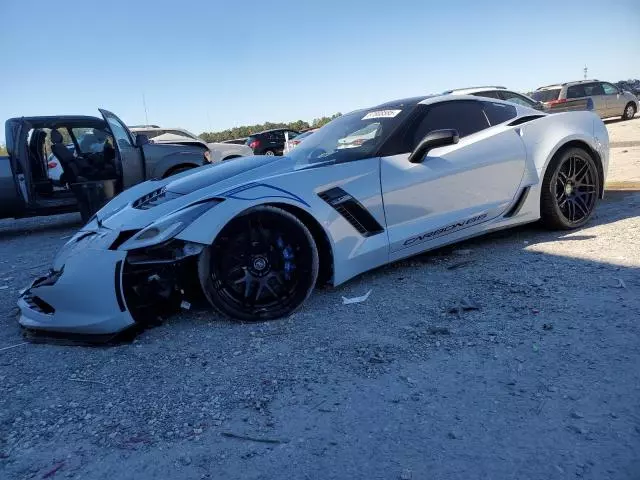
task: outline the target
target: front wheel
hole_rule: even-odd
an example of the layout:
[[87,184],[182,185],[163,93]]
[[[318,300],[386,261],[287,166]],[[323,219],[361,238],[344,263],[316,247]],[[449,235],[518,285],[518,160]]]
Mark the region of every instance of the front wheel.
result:
[[629,102],[625,107],[622,117],[623,120],[628,120],[632,119],[635,115],[636,113],[636,109],[635,105],[631,102]]
[[199,259],[198,271],[202,288],[207,299],[212,306],[223,314],[237,320],[247,321],[270,320],[290,315],[308,298],[316,283],[319,265],[318,252],[312,235],[303,223],[293,215],[279,208],[268,206],[259,206],[251,209],[232,220],[224,227],[211,246],[204,250]]
[[264,153],[264,155],[269,156],[275,156],[275,152],[272,150],[266,150]]
[[541,196],[541,218],[544,224],[554,229],[571,229],[583,226],[593,215],[600,188],[600,180],[596,164],[592,156],[584,150],[579,148],[571,148],[556,155],[551,161],[547,169],[543,180]]

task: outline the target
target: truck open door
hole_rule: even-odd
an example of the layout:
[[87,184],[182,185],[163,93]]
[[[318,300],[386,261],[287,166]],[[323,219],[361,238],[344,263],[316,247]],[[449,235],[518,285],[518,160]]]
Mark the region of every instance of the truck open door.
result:
[[24,119],[17,118],[7,120],[5,124],[6,146],[10,160],[11,167],[16,188],[17,203],[21,203],[23,208],[31,202],[32,196],[31,189],[32,185],[30,173],[30,169],[27,145],[27,135],[31,127]]

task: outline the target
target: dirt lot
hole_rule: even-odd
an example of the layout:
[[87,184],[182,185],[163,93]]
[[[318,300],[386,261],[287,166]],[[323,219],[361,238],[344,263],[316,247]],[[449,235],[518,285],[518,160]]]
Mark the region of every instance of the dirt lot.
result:
[[[142,334],[134,343],[105,348],[24,344],[16,322],[15,296],[33,275],[46,269],[53,255],[79,225],[76,215],[0,223],[0,478],[193,479],[217,478],[374,479],[640,479],[640,189],[629,179],[640,178],[640,120],[609,123],[613,142],[612,179],[628,191],[609,191],[588,228],[569,233],[548,232],[534,225],[485,237],[369,273],[340,288],[317,291],[302,311],[288,320],[256,324],[236,324],[220,320],[206,311],[184,314]],[[342,305],[341,297],[363,294],[374,289],[365,304]],[[450,314],[462,303],[477,308]]]

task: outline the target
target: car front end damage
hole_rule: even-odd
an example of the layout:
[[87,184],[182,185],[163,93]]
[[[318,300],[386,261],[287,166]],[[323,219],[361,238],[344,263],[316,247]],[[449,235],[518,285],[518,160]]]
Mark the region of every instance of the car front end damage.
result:
[[59,252],[48,274],[36,280],[21,293],[18,303],[20,311],[19,324],[34,335],[76,337],[108,340],[125,331],[144,328],[188,306],[198,294],[197,260],[206,245],[174,239],[176,233],[213,205],[209,202],[183,209],[144,228],[116,231],[100,225],[78,232]]

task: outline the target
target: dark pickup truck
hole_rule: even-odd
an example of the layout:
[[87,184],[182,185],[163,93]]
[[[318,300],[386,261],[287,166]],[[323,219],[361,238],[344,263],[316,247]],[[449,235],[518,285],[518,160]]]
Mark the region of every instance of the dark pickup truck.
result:
[[[99,182],[110,185],[110,197],[140,182],[153,178],[162,178],[209,163],[210,154],[206,146],[195,145],[151,144],[145,135],[135,134],[113,113],[100,109],[103,118],[87,116],[50,116],[13,118],[6,121],[5,125],[8,156],[0,156],[0,218],[16,218],[74,212],[80,210],[78,188]],[[58,179],[50,178],[48,170],[48,151],[54,155],[62,167],[63,172]]]

